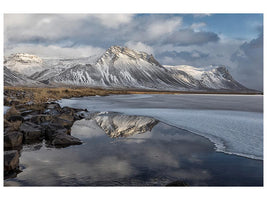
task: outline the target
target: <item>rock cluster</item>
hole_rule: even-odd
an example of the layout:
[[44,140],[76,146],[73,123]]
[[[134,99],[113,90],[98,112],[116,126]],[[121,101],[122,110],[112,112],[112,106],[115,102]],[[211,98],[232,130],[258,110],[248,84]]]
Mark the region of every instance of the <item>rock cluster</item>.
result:
[[61,108],[59,104],[55,103],[44,103],[42,104],[30,104],[18,105],[14,106],[6,113],[4,123],[4,173],[5,177],[9,177],[11,173],[12,174],[16,174],[19,170],[19,157],[20,151],[24,144],[29,144],[41,142],[45,140],[46,144],[51,146],[58,147],[65,147],[71,145],[77,145],[82,143],[79,139],[74,137],[70,135],[70,131],[72,126],[75,121],[83,118],[83,114],[86,110],[79,109],[75,109],[67,107]]

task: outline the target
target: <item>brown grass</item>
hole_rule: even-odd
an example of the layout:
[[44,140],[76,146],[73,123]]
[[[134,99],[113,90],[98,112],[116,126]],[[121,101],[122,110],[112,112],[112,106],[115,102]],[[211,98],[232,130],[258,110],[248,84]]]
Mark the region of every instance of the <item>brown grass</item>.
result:
[[[112,89],[90,88],[81,87],[79,88],[63,88],[65,87],[52,88],[22,87],[18,87],[4,86],[5,98],[5,102],[15,99],[17,101],[22,104],[31,101],[35,103],[43,103],[49,101],[58,100],[64,98],[78,97],[87,96],[96,96],[94,95],[104,96],[112,94],[193,94],[191,93],[197,94],[201,94],[205,93],[212,94],[234,94],[227,92],[200,92],[178,91],[165,91],[143,90],[134,90]],[[248,93],[242,93],[245,94],[250,94]],[[242,94],[241,92],[237,94]]]
[[14,99],[20,103],[26,103],[32,101],[35,103],[41,103],[49,101],[58,100],[64,98],[78,97],[87,96],[96,96],[94,95],[104,96],[112,94],[174,94],[174,93],[178,94],[179,92],[168,91],[134,90],[121,90],[119,89],[115,90],[111,89],[91,88],[65,88],[61,87],[57,88],[46,88],[24,87],[16,87],[6,86],[5,85],[4,90],[6,97],[5,97],[7,101],[9,101],[13,98]]
[[79,97],[86,96],[93,96],[98,95],[103,96],[111,94],[127,94],[127,91],[121,90],[106,90],[102,89],[82,88],[40,88],[20,87],[4,87],[6,98],[9,102],[12,98],[21,103],[26,103],[30,101],[32,101],[35,103],[41,103],[49,101],[56,100],[63,98]]

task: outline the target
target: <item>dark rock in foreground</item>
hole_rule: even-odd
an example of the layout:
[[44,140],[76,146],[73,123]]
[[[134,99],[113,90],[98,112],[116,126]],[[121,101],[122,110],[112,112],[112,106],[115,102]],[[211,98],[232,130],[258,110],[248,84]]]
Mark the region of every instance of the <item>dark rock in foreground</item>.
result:
[[5,150],[4,155],[4,175],[5,179],[15,177],[20,172],[19,167],[19,155],[18,151],[13,149],[18,149],[22,148],[22,145],[24,144],[41,143],[44,138],[47,142],[55,147],[66,147],[72,145],[78,145],[82,144],[81,140],[70,135],[71,128],[75,120],[83,118],[77,114],[86,110],[69,108],[67,107],[61,108],[59,104],[55,103],[45,103],[43,104],[21,104],[17,106],[14,106],[6,113],[4,123],[4,146]]
[[12,115],[14,116],[10,116],[7,120],[11,122],[20,121],[24,121],[24,118],[22,116],[18,115]]
[[12,131],[14,132],[9,132],[4,134],[4,148],[12,148],[17,147],[22,145],[23,138],[23,134],[20,132]]
[[43,133],[42,132],[41,126],[35,124],[31,122],[24,122],[20,127],[20,131],[23,133],[24,139],[25,142],[30,141],[41,141],[44,137]]
[[5,177],[15,173],[17,170],[18,172],[19,166],[19,154],[17,150],[12,150],[10,151],[5,151],[4,154],[4,173]]
[[83,143],[80,140],[80,139],[73,137],[73,136],[62,133],[61,134],[57,134],[54,139],[53,138],[52,144],[56,146],[61,146],[65,147],[71,145],[79,145]]

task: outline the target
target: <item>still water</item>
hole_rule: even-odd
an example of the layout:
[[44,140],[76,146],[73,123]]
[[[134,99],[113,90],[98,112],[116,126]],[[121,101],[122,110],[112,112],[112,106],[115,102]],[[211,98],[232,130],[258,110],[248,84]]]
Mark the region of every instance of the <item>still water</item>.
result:
[[205,138],[183,129],[172,126],[149,117],[142,116],[128,115],[117,113],[98,113],[93,118],[76,121],[72,128],[71,134],[79,138],[83,141],[83,145],[72,146],[65,148],[54,148],[42,143],[25,146],[21,149],[20,163],[22,172],[15,178],[5,180],[4,185],[41,186],[163,186],[175,181],[179,181],[191,186],[198,185],[263,185],[263,176],[262,161],[250,159],[234,155],[229,155],[215,151],[215,145]]

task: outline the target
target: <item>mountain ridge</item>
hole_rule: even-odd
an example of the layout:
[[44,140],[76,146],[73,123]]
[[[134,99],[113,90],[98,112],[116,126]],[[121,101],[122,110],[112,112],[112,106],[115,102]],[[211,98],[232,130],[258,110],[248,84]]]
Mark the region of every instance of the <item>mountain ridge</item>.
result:
[[[135,51],[126,47],[112,46],[96,60],[64,59],[59,59],[58,61],[42,60],[37,56],[26,54],[18,54],[23,57],[26,57],[27,62],[22,61],[21,65],[17,64],[21,61],[17,56],[12,56],[5,58],[4,66],[8,68],[9,72],[20,73],[19,66],[31,69],[31,73],[27,76],[28,82],[34,81],[51,86],[76,86],[95,87],[112,88],[164,90],[199,91],[217,90],[240,91],[252,91],[236,81],[225,66],[210,66],[210,69],[206,68],[197,68],[192,66],[180,65],[174,66],[162,65],[156,60],[152,54],[148,54],[144,52]],[[9,76],[5,76],[5,84],[11,84],[16,85],[15,81],[6,82]],[[33,57],[33,62],[27,59]],[[34,71],[34,64],[38,64]],[[15,63],[13,66],[9,63]],[[26,65],[28,61],[29,66]],[[27,87],[27,80],[25,84]]]

